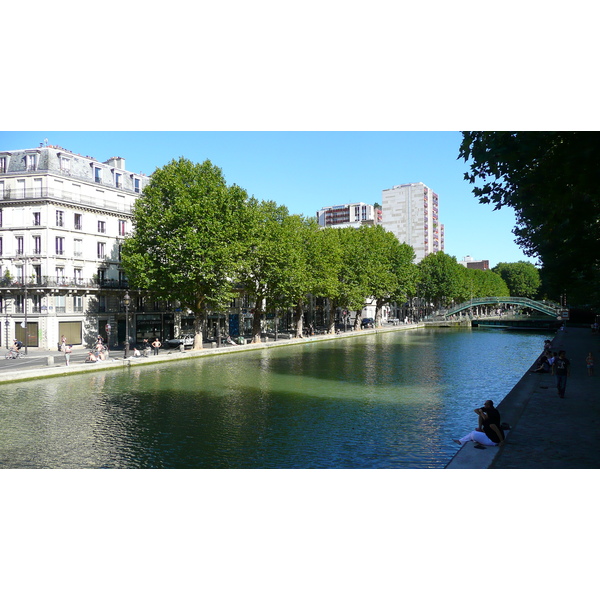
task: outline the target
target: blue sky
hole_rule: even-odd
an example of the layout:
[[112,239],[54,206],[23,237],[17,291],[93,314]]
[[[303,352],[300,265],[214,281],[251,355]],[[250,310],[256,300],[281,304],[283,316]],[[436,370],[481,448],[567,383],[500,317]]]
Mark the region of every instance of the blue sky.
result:
[[461,136],[460,132],[447,131],[369,132],[362,131],[270,132],[232,131],[214,132],[172,131],[143,132],[6,131],[0,133],[0,150],[10,150],[37,147],[47,139],[49,143],[103,161],[113,156],[125,157],[127,170],[151,174],[155,169],[180,156],[199,162],[208,159],[221,168],[228,183],[236,183],[259,199],[271,200],[288,207],[291,212],[313,216],[321,207],[352,202],[381,203],[381,191],[396,185],[421,181],[438,193],[440,204],[440,220],[445,226],[445,252],[460,260],[468,254],[478,260],[490,260],[490,265],[527,259],[515,243],[511,231],[515,223],[514,213],[506,208],[495,212],[490,206],[480,205],[474,197],[470,185],[462,179],[468,165],[457,159]]

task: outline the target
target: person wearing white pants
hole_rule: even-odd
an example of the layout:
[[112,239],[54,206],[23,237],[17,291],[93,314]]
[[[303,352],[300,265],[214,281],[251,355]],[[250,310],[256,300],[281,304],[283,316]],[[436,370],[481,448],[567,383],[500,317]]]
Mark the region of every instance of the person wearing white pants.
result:
[[487,446],[497,446],[498,444],[490,439],[483,431],[479,431],[475,430],[466,435],[458,440],[457,441],[462,445],[468,441],[472,441]]
[[482,408],[474,409],[479,418],[477,430],[471,432],[459,440],[452,440],[460,445],[470,441],[475,442],[485,446],[497,446],[504,442],[504,435],[501,428],[501,420],[499,411],[494,406],[492,400],[487,400]]

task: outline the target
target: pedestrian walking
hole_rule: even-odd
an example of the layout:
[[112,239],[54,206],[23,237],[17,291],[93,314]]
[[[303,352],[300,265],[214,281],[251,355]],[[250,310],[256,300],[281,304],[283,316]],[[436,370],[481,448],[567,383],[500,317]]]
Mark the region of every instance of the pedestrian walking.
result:
[[70,345],[65,345],[65,349],[64,351],[66,366],[70,366],[70,358],[72,351],[72,346]]
[[158,338],[154,338],[156,339],[152,342],[153,353],[154,355],[158,355],[159,351],[160,346],[161,348],[161,343]]
[[560,398],[565,398],[567,379],[570,374],[570,360],[566,356],[566,351],[561,350],[552,365],[552,374],[555,376],[556,380],[557,391]]
[[594,374],[594,361],[592,352],[589,352],[588,356],[586,358],[586,363],[588,376],[593,376]]

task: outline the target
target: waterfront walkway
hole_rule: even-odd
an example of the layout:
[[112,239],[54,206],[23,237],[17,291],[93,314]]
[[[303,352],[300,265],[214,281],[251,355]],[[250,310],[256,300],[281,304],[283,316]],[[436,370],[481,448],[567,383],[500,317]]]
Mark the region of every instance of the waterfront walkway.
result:
[[[556,390],[554,377],[550,374],[525,374],[516,386],[499,405],[502,420],[509,423],[512,427],[503,446],[476,450],[471,443],[465,444],[447,467],[451,469],[487,468],[498,469],[577,469],[600,468],[600,334],[592,335],[589,327],[568,327],[563,331],[559,331],[553,341],[553,351],[565,350],[567,358],[571,361],[571,374],[568,380],[565,398],[561,400]],[[595,376],[588,376],[585,358],[591,350],[596,361]]]

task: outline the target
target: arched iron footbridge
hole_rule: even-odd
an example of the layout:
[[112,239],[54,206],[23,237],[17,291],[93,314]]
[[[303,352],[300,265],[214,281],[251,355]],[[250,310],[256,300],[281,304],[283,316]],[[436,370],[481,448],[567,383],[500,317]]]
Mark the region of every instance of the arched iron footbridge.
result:
[[470,309],[477,306],[488,305],[497,305],[501,304],[514,306],[516,305],[532,309],[553,317],[560,315],[561,307],[559,304],[547,301],[538,301],[523,297],[486,297],[482,298],[473,298],[458,305],[452,307],[445,311],[445,316],[450,316]]

